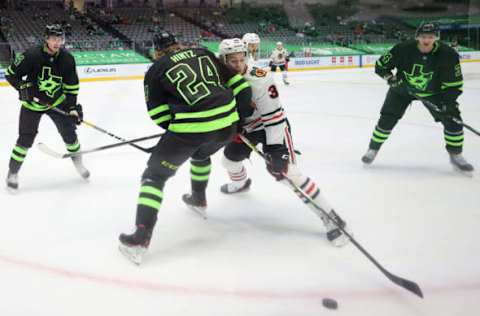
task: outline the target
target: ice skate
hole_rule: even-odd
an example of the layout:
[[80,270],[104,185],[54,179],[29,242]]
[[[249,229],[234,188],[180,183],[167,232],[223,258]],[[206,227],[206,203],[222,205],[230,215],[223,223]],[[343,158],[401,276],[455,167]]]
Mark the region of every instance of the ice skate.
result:
[[334,210],[330,210],[329,216],[334,219],[337,224],[333,223],[329,218],[325,217],[322,218],[326,227],[327,231],[327,237],[328,241],[332,243],[336,247],[341,247],[345,245],[349,242],[349,238],[343,233],[337,225],[338,224],[341,228],[345,229],[346,223],[336,214]]
[[10,171],[9,170],[6,181],[6,186],[7,190],[11,193],[16,193],[18,190],[18,175],[17,173],[13,173]]
[[119,237],[120,242],[119,249],[122,254],[129,260],[137,265],[142,264],[143,256],[147,250],[151,239],[152,231],[147,229],[143,225],[139,225],[134,233],[129,235],[125,234],[121,234]]
[[235,194],[249,191],[251,184],[251,179],[249,178],[244,181],[235,181],[222,185],[220,189],[222,193],[229,194]]
[[472,164],[468,163],[462,154],[457,154],[449,153],[450,157],[450,163],[453,165],[454,169],[469,176],[473,176],[472,172],[474,171],[474,168]]
[[83,164],[81,156],[73,156],[72,159],[74,165],[77,171],[82,178],[86,180],[90,177],[90,173]]
[[367,164],[367,165],[372,163],[376,157],[377,153],[378,155],[378,150],[372,149],[368,149],[368,150],[365,154],[361,159],[363,163]]
[[206,201],[205,194],[195,193],[191,194],[183,194],[182,199],[187,206],[193,211],[202,217],[202,218],[207,219],[207,215],[206,211],[207,205]]

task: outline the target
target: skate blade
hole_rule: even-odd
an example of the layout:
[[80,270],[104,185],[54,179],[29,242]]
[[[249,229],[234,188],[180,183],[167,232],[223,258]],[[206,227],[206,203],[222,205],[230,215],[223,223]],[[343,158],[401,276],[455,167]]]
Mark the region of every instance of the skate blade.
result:
[[90,171],[83,167],[78,167],[75,165],[74,164],[75,169],[80,176],[83,180],[88,181],[90,176]]
[[243,188],[239,190],[235,191],[231,191],[231,192],[226,190],[222,190],[221,188],[221,192],[228,195],[234,195],[238,194],[247,193],[250,191],[250,187],[246,187],[248,188]]
[[340,248],[346,245],[350,242],[350,238],[342,233],[341,236],[337,237],[335,240],[331,241],[331,244],[336,247]]
[[188,208],[190,209],[198,215],[202,217],[205,220],[207,220],[208,217],[206,211],[206,207],[200,207],[189,205],[187,203]]
[[469,178],[473,178],[473,171],[466,171],[462,170],[458,167],[452,164],[453,170],[462,175]]
[[89,171],[83,172],[78,171],[78,173],[82,179],[88,182],[90,177],[90,173]]
[[8,186],[5,188],[8,193],[12,195],[14,195],[18,194],[18,188],[13,188]]
[[131,247],[120,244],[119,246],[119,250],[127,259],[133,263],[138,266],[142,263],[143,259],[143,256],[146,251],[146,249],[142,247],[137,246]]

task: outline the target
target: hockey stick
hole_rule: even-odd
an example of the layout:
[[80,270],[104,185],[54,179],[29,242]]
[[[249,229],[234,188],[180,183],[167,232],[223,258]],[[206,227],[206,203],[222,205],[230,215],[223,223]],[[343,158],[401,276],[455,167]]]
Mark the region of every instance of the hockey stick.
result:
[[61,159],[68,158],[89,153],[101,151],[112,148],[114,148],[126,145],[132,145],[133,143],[161,137],[163,133],[157,134],[134,139],[130,140],[126,140],[121,142],[103,146],[97,147],[92,149],[63,154],[56,151],[52,149],[43,143],[39,143],[38,146],[41,151],[53,157]]
[[[123,142],[127,140],[112,133],[106,130],[101,128],[90,122],[86,121],[82,119],[81,122],[82,123],[87,126],[94,128],[94,129]],[[129,145],[147,153],[151,153],[152,148],[146,148],[132,143],[127,144]],[[63,115],[72,117],[73,115],[70,114],[60,109],[56,108],[51,108],[51,111],[52,110]]]
[[427,108],[441,115],[441,119],[450,119],[454,122],[460,125],[461,125],[475,134],[479,136],[480,136],[480,132],[469,125],[465,123],[461,120],[450,115],[448,115],[437,106],[437,105],[430,101],[422,97],[420,97],[411,92],[409,92],[410,95],[414,97],[418,100],[422,102]]
[[[420,288],[417,283],[408,280],[395,275],[388,271],[373,258],[352,236],[323,209],[315,203],[313,199],[298,186],[285,174],[283,174],[284,177],[290,185],[294,191],[299,193],[312,204],[317,211],[315,212],[318,216],[323,217],[327,217],[331,221],[346,235],[359,251],[363,253],[390,281],[420,297],[423,298],[423,294]],[[265,154],[262,152],[255,146],[243,135],[239,133],[239,136],[245,144],[260,156],[266,161]]]

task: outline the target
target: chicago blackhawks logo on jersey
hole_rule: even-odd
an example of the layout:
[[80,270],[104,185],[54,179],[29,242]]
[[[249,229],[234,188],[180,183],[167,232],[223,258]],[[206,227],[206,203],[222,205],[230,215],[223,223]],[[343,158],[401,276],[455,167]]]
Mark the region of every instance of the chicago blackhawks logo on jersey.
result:
[[54,97],[55,93],[61,88],[62,84],[62,77],[60,76],[56,76],[51,74],[52,71],[50,67],[43,67],[42,70],[41,76],[39,76],[38,80],[38,84],[39,92],[45,92],[47,96],[52,97]]
[[434,72],[423,72],[423,70],[424,66],[419,64],[414,64],[411,73],[406,73],[408,72],[404,71],[405,79],[407,80],[408,84],[417,89],[423,91],[425,91],[430,81],[432,80]]
[[264,70],[260,68],[254,67],[253,67],[252,71],[249,73],[253,76],[260,77],[265,77],[267,74],[268,73]]

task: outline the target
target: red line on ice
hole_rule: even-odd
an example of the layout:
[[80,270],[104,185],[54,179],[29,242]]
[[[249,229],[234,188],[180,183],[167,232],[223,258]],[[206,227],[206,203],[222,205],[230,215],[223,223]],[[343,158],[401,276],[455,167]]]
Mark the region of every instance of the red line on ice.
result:
[[[115,277],[110,277],[70,270],[0,255],[0,261],[19,267],[22,267],[33,271],[42,272],[61,277],[74,279],[78,279],[94,283],[119,287],[129,289],[136,289],[157,292],[165,292],[170,295],[199,296],[235,297],[246,299],[271,300],[287,299],[296,300],[319,300],[326,297],[345,298],[356,299],[400,295],[393,285],[390,289],[367,290],[333,290],[293,292],[279,292],[263,290],[233,290],[185,287],[144,281],[123,279]],[[427,296],[432,293],[457,291],[480,290],[480,283],[444,286],[435,287],[425,291]]]

